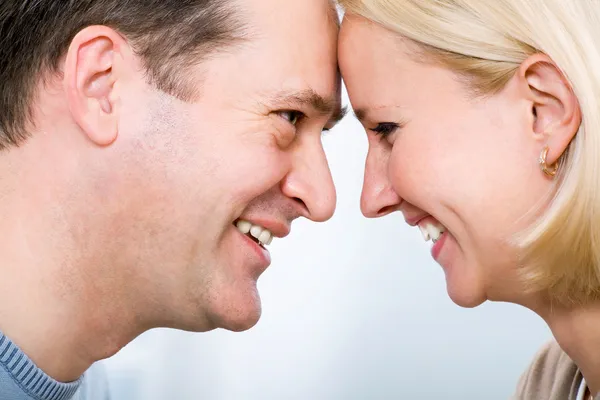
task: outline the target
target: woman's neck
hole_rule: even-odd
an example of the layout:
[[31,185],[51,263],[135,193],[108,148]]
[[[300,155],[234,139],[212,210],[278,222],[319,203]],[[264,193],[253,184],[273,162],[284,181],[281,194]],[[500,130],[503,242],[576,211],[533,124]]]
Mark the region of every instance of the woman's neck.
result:
[[595,303],[590,305],[566,308],[557,306],[547,307],[542,311],[536,310],[549,326],[555,338],[561,347],[575,363],[581,371],[591,392],[597,395],[600,391],[600,303]]

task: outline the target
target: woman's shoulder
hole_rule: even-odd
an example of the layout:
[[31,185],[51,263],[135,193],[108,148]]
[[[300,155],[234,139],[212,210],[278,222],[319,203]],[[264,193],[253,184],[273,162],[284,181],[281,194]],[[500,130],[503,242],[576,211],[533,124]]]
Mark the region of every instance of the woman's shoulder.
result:
[[515,393],[512,399],[517,400],[544,399],[552,400],[555,399],[575,399],[582,377],[576,365],[554,340],[543,346],[537,353],[530,365],[520,379]]

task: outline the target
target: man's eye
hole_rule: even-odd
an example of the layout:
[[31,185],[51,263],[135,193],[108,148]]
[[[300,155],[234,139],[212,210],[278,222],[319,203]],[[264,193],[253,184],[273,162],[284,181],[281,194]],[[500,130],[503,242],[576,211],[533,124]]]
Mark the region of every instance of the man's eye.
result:
[[380,123],[374,128],[369,129],[378,135],[380,135],[383,139],[385,138],[397,131],[397,129],[401,127],[398,124],[394,123]]
[[296,125],[304,116],[303,112],[287,110],[285,111],[280,111],[279,114],[281,117],[288,121],[291,125],[296,126]]

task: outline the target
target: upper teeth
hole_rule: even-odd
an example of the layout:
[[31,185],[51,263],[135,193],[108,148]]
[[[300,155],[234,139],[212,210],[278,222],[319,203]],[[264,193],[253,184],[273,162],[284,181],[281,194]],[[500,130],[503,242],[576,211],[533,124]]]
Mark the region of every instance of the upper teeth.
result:
[[431,239],[434,243],[439,239],[443,232],[445,232],[445,227],[440,224],[436,224],[429,222],[426,223],[419,226],[423,236],[424,240],[427,241]]
[[243,220],[239,220],[236,225],[239,231],[240,231],[244,234],[248,234],[248,233],[258,240],[261,244],[266,245],[270,245],[273,239],[273,234],[268,230],[261,226],[252,224],[253,223]]

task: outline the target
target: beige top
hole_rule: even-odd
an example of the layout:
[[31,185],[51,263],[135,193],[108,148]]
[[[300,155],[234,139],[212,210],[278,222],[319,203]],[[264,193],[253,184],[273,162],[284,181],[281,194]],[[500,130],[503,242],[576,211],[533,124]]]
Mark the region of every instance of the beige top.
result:
[[[535,357],[529,368],[521,377],[515,393],[511,399],[516,400],[584,400],[584,395],[586,391],[586,385],[582,374],[575,364],[556,342],[552,341],[544,346]],[[600,393],[595,398],[595,400],[600,400]]]

